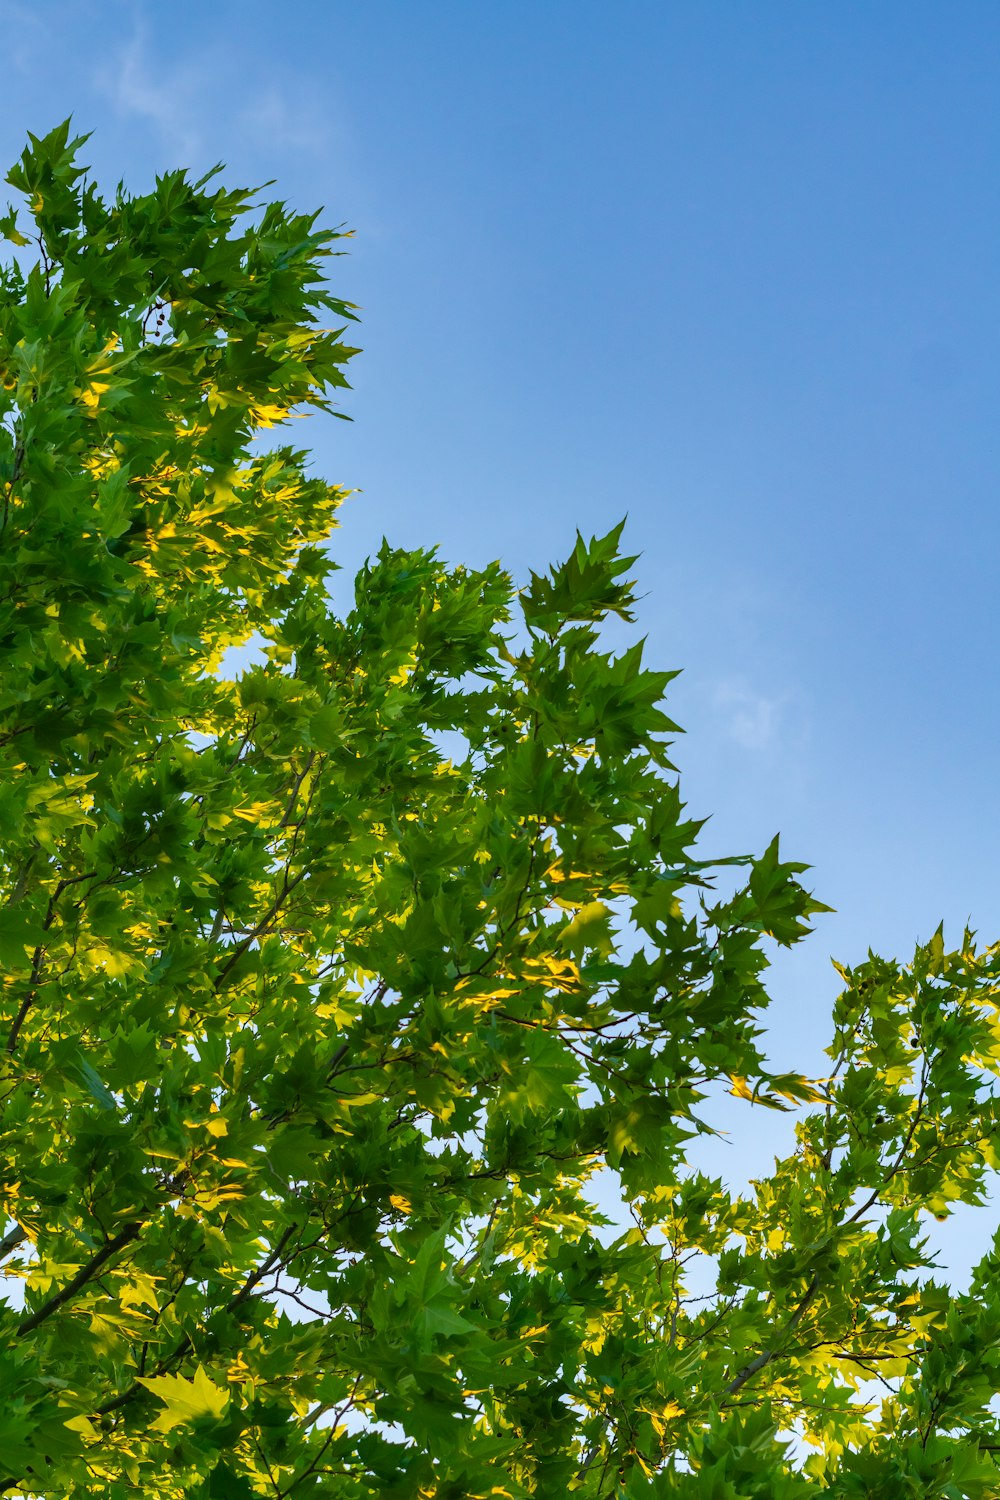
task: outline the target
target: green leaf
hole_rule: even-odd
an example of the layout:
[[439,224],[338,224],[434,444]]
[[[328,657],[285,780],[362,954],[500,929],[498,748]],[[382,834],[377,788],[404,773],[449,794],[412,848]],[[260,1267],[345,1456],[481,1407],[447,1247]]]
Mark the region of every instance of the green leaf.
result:
[[627,621],[634,619],[631,608],[634,598],[631,584],[618,580],[636,562],[636,557],[621,557],[618,552],[618,544],[625,524],[623,520],[606,535],[586,543],[578,532],[574,551],[566,562],[553,568],[547,577],[532,573],[530,587],[521,593],[521,604],[526,622],[530,627],[547,632],[558,630],[563,624],[572,621],[597,621],[612,613]]
[[[324,282],[342,232],[221,178],[167,171],[142,192],[101,190],[67,122],[30,141],[8,179],[20,200],[0,221],[10,252],[0,275],[0,1129],[3,1271],[22,1288],[0,1316],[0,1490],[57,1496],[388,1496],[713,1495],[728,1499],[997,1494],[1000,1238],[961,1287],[936,1281],[928,1218],[987,1212],[1000,1168],[1000,948],[937,933],[906,962],[871,955],[840,973],[826,1079],[768,1064],[766,972],[773,945],[800,941],[822,906],[778,849],[702,859],[665,738],[679,732],[663,705],[675,672],[648,669],[641,640],[599,649],[602,623],[629,626],[636,601],[620,524],[518,589],[498,562],[474,569],[385,541],[342,610],[327,588],[341,491],[274,433],[297,414],[330,412],[353,353],[338,328],[354,313]],[[741,1194],[696,1170],[698,1134],[739,1134],[760,1160]],[[755,1141],[756,1102],[785,1112],[785,1134]]]
[[164,1404],[164,1409],[152,1424],[155,1430],[167,1432],[177,1427],[193,1423],[205,1418],[217,1421],[226,1413],[230,1398],[228,1391],[220,1389],[211,1379],[205,1369],[198,1365],[191,1378],[170,1374],[139,1379],[138,1383],[153,1393]]
[[117,1110],[117,1102],[92,1066],[84,1057],[80,1056],[74,1064],[75,1069],[87,1090],[104,1110]]

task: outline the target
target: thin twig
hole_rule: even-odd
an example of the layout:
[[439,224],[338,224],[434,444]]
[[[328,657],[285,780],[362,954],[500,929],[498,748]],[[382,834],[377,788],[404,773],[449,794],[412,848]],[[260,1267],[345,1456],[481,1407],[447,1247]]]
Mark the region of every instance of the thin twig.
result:
[[728,1396],[735,1394],[755,1375],[765,1368],[783,1353],[787,1337],[801,1321],[819,1290],[819,1275],[814,1274],[805,1293],[798,1306],[783,1328],[777,1345],[761,1353],[740,1370],[724,1389]]

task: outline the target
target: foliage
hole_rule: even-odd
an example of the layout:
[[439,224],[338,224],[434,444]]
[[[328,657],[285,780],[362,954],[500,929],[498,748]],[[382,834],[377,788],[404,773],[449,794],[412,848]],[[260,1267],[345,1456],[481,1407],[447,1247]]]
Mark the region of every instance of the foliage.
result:
[[[921,1220],[981,1199],[996,1158],[999,952],[932,940],[906,968],[874,958],[843,975],[828,1080],[771,1075],[759,1046],[768,942],[796,943],[818,909],[774,844],[758,859],[699,860],[664,739],[676,730],[659,705],[671,674],[645,669],[640,646],[606,651],[600,622],[633,615],[619,526],[519,592],[497,564],[476,572],[387,546],[361,572],[348,614],[330,608],[326,543],[343,493],[310,475],[302,453],[255,440],[343,387],[349,307],[328,295],[320,272],[338,237],[286,209],[173,172],[145,196],[98,196],[65,126],[31,144],[8,180],[27,202],[0,222],[12,250],[0,283],[0,966],[0,1187],[4,1210],[0,1457],[7,1492],[59,1496],[583,1497],[993,1496],[1000,1338],[994,1294],[1000,1246],[960,1296],[931,1280]],[[706,1096],[721,1083],[750,1104],[799,1110],[794,1151],[744,1197],[686,1165]],[[592,1204],[599,1169],[616,1171],[635,1227],[618,1234]],[[260,632],[264,660],[234,676],[224,653]]]

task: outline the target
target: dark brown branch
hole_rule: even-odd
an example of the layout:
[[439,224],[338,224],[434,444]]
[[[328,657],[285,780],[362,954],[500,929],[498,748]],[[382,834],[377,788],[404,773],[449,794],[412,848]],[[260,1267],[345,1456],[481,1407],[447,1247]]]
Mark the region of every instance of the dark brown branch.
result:
[[240,1289],[225,1306],[226,1312],[231,1312],[245,1300],[264,1277],[268,1275],[280,1259],[285,1247],[296,1231],[298,1226],[290,1225],[286,1229],[271,1254],[249,1274]]
[[5,907],[15,906],[19,903],[26,891],[30,874],[38,854],[40,847],[36,842],[28,856],[23,862],[18,872],[15,884],[10,894],[4,903]]
[[477,1242],[467,1258],[455,1267],[456,1274],[460,1276],[473,1266],[479,1259],[485,1247],[493,1228],[502,1200],[498,1198],[494,1202],[486,1224],[483,1229],[477,1237]]
[[[819,1286],[818,1276],[814,1275],[804,1296],[798,1307],[786,1324],[779,1344],[772,1349],[764,1351],[743,1367],[725,1389],[728,1395],[736,1394],[746,1382],[780,1356],[783,1351],[785,1338],[799,1323],[818,1292]],[[858,1221],[876,1201],[888,1184],[901,1168],[923,1112],[927,1081],[927,1066],[925,1061],[914,1115],[895,1161],[879,1186],[846,1222],[852,1224]]]
[[[28,983],[28,989],[22,1001],[9,1033],[6,1045],[6,1051],[9,1055],[14,1052],[20,1031],[37,995],[46,953],[44,943],[40,943],[34,949],[31,972]],[[49,932],[55,917],[56,903],[66,888],[80,879],[90,878],[88,874],[68,879],[61,879],[49,900],[46,915],[42,925],[42,933]]]
[[779,1342],[772,1348],[761,1353],[740,1370],[725,1388],[726,1395],[734,1395],[755,1375],[779,1357],[783,1353],[787,1337],[801,1321],[819,1290],[819,1276],[814,1274],[805,1293],[798,1306],[783,1328]]
[[139,1222],[135,1221],[129,1224],[95,1254],[63,1288],[32,1314],[21,1322],[16,1329],[16,1336],[20,1337],[34,1330],[74,1297],[79,1290],[96,1275],[103,1265],[121,1249],[137,1237],[141,1227]]
[[5,1051],[11,1055],[15,1050],[20,1032],[37,995],[38,985],[45,956],[45,947],[39,944],[34,950],[28,988],[13,1022],[8,1037]]
[[[256,1286],[279,1263],[283,1250],[296,1231],[298,1226],[292,1225],[286,1229],[274,1249],[263,1262],[249,1273],[240,1288],[225,1305],[225,1312],[232,1312],[250,1296]],[[109,1399],[96,1409],[96,1414],[101,1417],[130,1404],[143,1391],[138,1379],[117,1395]],[[185,1335],[164,1358],[158,1362],[153,1376],[160,1376],[195,1346],[190,1335]]]
[[[286,1488],[280,1492],[283,1498],[289,1496],[311,1475],[319,1471],[318,1466],[336,1437],[339,1425],[348,1411],[353,1407],[359,1386],[363,1378],[362,1374],[358,1374],[346,1399],[334,1409],[334,1417],[329,1427],[328,1434],[308,1465],[292,1479]],[[310,1422],[321,1414],[322,1408],[309,1419]]]
[[290,894],[304,878],[306,872],[304,870],[290,880],[286,875],[280,892],[267,912],[240,943],[233,948],[231,955],[218,974],[214,983],[215,990],[220,989],[224,981],[252,942],[268,932],[271,924]]
[[847,1226],[856,1223],[874,1204],[901,1168],[923,1114],[929,1070],[926,1058],[922,1068],[921,1076],[914,1114],[897,1156],[890,1169],[879,1185],[846,1221]]
[[315,752],[311,752],[302,771],[294,777],[290,796],[283,816],[277,825],[279,829],[284,829],[289,825],[298,797],[302,784],[311,770],[316,758]]
[[250,740],[257,721],[257,716],[255,713],[248,722],[246,730],[241,740],[238,750],[227,767],[227,773],[232,771],[241,759]]
[[0,1261],[2,1261],[23,1243],[27,1237],[26,1231],[19,1224],[15,1224],[13,1228],[0,1240]]

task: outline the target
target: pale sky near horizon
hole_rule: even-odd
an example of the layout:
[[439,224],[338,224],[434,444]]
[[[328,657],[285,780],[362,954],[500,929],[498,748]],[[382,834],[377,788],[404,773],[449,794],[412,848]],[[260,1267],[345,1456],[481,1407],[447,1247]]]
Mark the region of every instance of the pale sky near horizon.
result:
[[[71,111],[98,178],[142,189],[159,169],[227,162],[230,183],[276,182],[275,193],[357,231],[333,285],[363,309],[345,422],[314,420],[294,433],[327,478],[364,491],[347,506],[336,552],[348,571],[387,536],[400,545],[439,543],[445,558],[480,563],[499,555],[520,578],[628,512],[650,665],[684,668],[668,707],[688,732],[675,751],[691,812],[713,817],[702,838],[706,854],[758,850],[780,829],[786,856],[810,861],[812,888],[837,911],[774,970],[771,1052],[777,1065],[819,1071],[837,982],[827,960],[860,961],[868,947],[904,957],[943,920],[956,942],[967,919],[987,941],[1000,937],[996,564],[1000,548],[997,321],[1000,9],[984,0],[737,4],[737,0],[539,0],[272,4],[141,0],[0,0],[6,90],[0,164]],[[716,1167],[735,1179],[765,1169],[785,1127],[755,1118]],[[948,1254],[964,1265],[957,1227]]]

